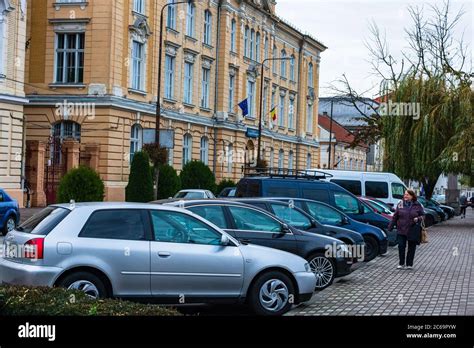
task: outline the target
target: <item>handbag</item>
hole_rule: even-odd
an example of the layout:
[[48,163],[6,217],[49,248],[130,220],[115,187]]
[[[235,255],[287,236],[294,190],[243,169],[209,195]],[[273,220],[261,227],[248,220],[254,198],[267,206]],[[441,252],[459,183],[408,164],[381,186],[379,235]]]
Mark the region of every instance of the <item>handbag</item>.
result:
[[428,243],[428,231],[425,225],[424,218],[421,223],[421,243]]
[[411,225],[407,235],[407,239],[408,241],[412,241],[417,243],[417,245],[421,244],[422,240],[422,229],[421,224],[419,221],[418,223],[414,223]]

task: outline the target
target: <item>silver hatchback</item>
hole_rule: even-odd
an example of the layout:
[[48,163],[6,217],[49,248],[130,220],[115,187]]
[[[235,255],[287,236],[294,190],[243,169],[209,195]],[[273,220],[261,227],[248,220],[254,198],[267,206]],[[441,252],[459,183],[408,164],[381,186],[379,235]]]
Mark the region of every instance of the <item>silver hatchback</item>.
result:
[[312,296],[316,280],[305,259],[289,253],[259,246],[242,244],[208,221],[184,209],[146,204],[116,203],[88,203],[72,205],[54,205],[46,208],[6,236],[0,261],[0,282],[10,284],[36,286],[58,286],[81,290],[93,297],[111,297],[148,299],[158,302],[179,304],[225,302],[234,303],[247,302],[258,315],[280,315],[288,311],[292,305],[309,300]]

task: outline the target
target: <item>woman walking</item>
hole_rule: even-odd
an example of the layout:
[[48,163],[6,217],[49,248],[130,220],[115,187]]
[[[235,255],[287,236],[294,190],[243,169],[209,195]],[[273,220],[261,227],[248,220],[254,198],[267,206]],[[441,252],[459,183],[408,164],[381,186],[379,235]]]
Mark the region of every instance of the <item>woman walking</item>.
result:
[[[416,193],[412,190],[406,190],[404,194],[403,199],[398,205],[390,223],[388,228],[390,232],[396,224],[397,228],[397,237],[399,253],[399,264],[397,269],[404,269],[406,265],[406,269],[413,269],[413,264],[416,248],[421,242],[421,223],[424,218],[424,210],[422,205],[417,200]],[[406,253],[406,247],[408,243],[408,250]]]

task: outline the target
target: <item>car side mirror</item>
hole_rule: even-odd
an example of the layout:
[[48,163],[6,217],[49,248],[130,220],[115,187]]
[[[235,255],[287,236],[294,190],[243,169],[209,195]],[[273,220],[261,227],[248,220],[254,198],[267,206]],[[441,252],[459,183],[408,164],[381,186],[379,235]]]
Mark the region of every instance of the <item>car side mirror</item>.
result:
[[290,228],[287,224],[283,224],[281,229],[281,233],[286,234],[291,232]]
[[317,220],[312,219],[314,220],[311,220],[311,227],[315,228],[319,226],[318,225],[316,221]]
[[228,236],[224,234],[223,234],[221,238],[221,245],[224,246],[228,246],[230,242],[230,240]]
[[341,222],[342,225],[348,225],[349,223],[349,221],[347,217],[345,216],[343,216]]

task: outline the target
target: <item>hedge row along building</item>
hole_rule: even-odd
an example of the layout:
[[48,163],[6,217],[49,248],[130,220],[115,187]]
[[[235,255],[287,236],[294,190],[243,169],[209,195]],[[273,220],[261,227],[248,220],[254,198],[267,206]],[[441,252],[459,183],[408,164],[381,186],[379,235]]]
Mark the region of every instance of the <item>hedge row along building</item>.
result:
[[[169,163],[179,170],[190,160],[202,160],[215,172],[218,181],[225,178],[236,180],[242,176],[242,168],[256,159],[257,140],[251,136],[258,127],[260,104],[259,93],[262,82],[264,125],[261,153],[269,166],[295,168],[315,167],[319,165],[318,118],[318,90],[320,54],[327,48],[311,36],[305,34],[275,15],[275,1],[206,0],[169,6],[164,10],[163,54],[160,102],[162,106],[161,129],[171,130],[175,148],[169,150]],[[145,143],[154,141],[158,70],[158,50],[160,27],[160,12],[168,1],[128,0],[29,0],[28,5],[25,91],[29,102],[25,107],[26,127],[26,145],[25,174],[33,193],[33,205],[43,205],[54,202],[57,183],[67,170],[80,164],[87,165],[98,171],[106,186],[106,201],[123,201],[132,157]],[[265,63],[264,76],[259,76],[263,59],[284,57],[291,59]],[[247,98],[250,114],[244,118],[238,104]],[[277,111],[275,120],[269,116],[273,108]]]

